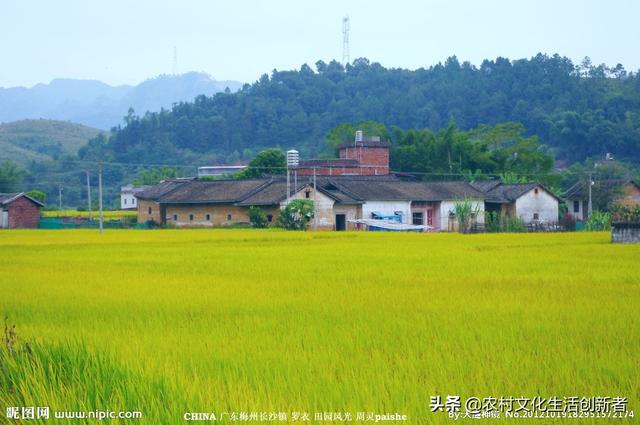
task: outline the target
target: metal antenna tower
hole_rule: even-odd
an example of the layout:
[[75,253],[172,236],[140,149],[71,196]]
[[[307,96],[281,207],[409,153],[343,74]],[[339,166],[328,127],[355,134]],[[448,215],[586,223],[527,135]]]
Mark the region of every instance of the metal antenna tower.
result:
[[346,14],[342,21],[343,45],[343,50],[342,61],[344,67],[350,62],[349,51],[349,31],[350,23],[349,16]]
[[177,52],[177,48],[175,45],[173,48],[173,64],[172,73],[173,75],[177,75],[179,74],[178,63]]

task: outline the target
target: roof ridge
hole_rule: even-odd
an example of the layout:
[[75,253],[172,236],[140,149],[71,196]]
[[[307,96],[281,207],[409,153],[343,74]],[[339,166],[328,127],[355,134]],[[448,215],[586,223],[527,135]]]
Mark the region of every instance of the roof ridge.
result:
[[245,194],[245,196],[241,197],[233,203],[237,204],[242,202],[248,198],[267,188],[269,186],[275,182],[273,181],[275,181],[273,177],[269,177],[269,179],[261,185]]

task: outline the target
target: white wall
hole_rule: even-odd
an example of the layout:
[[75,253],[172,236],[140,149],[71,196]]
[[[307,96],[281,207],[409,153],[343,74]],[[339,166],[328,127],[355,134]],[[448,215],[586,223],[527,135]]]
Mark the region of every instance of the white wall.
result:
[[[318,226],[333,229],[335,223],[334,206],[335,200],[318,191],[315,195],[312,185],[307,185],[296,193],[292,195],[292,199],[308,199],[315,202]],[[280,205],[281,209],[286,207],[286,201],[283,201]],[[309,198],[306,198],[306,192],[309,192]]]
[[366,201],[362,207],[362,218],[368,219],[372,218],[371,213],[374,212],[379,212],[386,215],[391,215],[399,211],[403,213],[403,223],[411,223],[412,219],[411,210],[411,201]]
[[557,222],[559,218],[558,213],[558,200],[540,186],[536,195],[535,188],[526,193],[516,200],[516,215],[522,219],[526,223],[531,223],[534,219],[532,214],[537,213],[540,221],[545,222]]
[[131,193],[121,193],[121,209],[133,209],[137,208],[137,200],[135,196]]

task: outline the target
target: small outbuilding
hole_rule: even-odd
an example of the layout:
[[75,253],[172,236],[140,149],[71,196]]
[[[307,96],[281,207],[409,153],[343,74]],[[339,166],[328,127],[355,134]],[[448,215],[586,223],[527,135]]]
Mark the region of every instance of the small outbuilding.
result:
[[19,193],[0,193],[0,209],[1,213],[0,222],[0,228],[4,229],[19,228],[37,228],[40,220],[40,208],[44,207],[43,203],[29,196],[23,192]]
[[501,217],[518,217],[526,224],[553,224],[559,221],[559,207],[560,199],[543,185],[538,183],[505,184],[498,180],[476,181],[472,185],[486,195],[485,206],[485,211],[497,213]]

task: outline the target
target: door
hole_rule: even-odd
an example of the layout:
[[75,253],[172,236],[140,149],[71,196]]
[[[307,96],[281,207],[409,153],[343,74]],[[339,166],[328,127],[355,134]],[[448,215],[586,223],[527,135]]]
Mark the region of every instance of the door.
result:
[[5,210],[6,211],[2,211],[1,224],[0,228],[8,228],[9,224],[9,212]]
[[434,212],[433,208],[429,208],[427,211],[427,225],[429,226],[433,226],[433,218]]
[[335,219],[335,223],[336,231],[345,231],[346,229],[346,218],[345,214],[336,214]]

